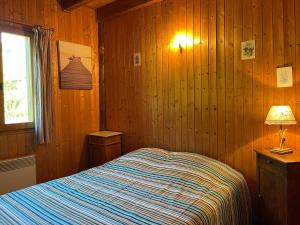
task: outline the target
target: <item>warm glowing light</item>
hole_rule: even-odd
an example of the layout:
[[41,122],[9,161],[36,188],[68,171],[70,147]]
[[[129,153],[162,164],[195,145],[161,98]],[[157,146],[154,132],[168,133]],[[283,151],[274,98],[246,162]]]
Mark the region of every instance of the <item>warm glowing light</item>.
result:
[[189,34],[185,32],[179,32],[177,33],[176,33],[173,39],[170,44],[170,48],[174,51],[178,51],[178,50],[182,51],[182,49],[186,49],[191,48],[195,45],[201,44],[201,39],[199,38],[195,38],[194,39],[193,34]]
[[290,107],[291,106],[284,105],[280,105],[282,106],[273,106],[271,107],[266,119],[265,123],[269,125],[277,125],[275,124],[282,125],[288,125],[297,124],[297,123]]

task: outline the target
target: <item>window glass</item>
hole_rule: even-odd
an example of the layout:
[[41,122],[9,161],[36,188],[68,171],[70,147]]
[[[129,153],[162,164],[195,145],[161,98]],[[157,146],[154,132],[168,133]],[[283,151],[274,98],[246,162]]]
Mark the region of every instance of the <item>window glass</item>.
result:
[[4,114],[5,124],[9,124],[24,123],[33,122],[32,87],[31,62],[30,37],[26,36],[2,32],[1,34],[2,50],[3,78],[4,102]]

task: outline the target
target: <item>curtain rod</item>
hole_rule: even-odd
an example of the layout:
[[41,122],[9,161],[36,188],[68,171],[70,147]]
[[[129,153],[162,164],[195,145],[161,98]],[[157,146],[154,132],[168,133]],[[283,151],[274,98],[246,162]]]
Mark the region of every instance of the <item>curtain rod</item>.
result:
[[6,25],[11,24],[13,24],[21,26],[25,29],[29,31],[33,31],[31,30],[36,26],[40,27],[44,29],[49,30],[53,32],[55,32],[55,29],[53,28],[49,28],[36,24],[32,26],[30,25],[19,22],[12,21],[4,19],[0,19],[0,23],[5,23]]

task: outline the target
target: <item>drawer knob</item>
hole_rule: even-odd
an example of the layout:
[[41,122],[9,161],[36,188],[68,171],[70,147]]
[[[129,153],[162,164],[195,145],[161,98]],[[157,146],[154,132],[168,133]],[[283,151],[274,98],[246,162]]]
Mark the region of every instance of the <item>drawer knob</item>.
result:
[[262,197],[262,195],[260,194],[258,194],[258,198],[261,199]]
[[269,159],[265,162],[268,164],[272,164],[273,162],[273,161]]

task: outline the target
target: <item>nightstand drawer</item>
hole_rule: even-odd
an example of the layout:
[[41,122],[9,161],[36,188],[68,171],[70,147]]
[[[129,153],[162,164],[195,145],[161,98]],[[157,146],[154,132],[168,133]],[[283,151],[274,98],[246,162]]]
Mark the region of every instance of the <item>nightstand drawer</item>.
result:
[[121,156],[121,143],[117,143],[119,144],[114,144],[106,146],[100,145],[90,144],[89,147],[89,153],[90,163],[90,167],[94,167],[99,166],[103,164]]
[[282,163],[278,161],[260,154],[257,154],[257,158],[258,166],[263,168],[271,172],[276,173],[284,173],[285,171],[285,164]]
[[109,145],[117,143],[120,143],[121,141],[121,137],[119,134],[118,136],[114,136],[107,138],[100,138],[97,136],[89,136],[89,143],[92,144]]
[[122,133],[120,132],[108,131],[102,131],[90,134],[89,134],[88,138],[89,160],[89,165],[90,167],[94,167],[99,166],[112,160],[121,156],[122,152],[121,148],[122,146],[121,141],[121,137]]
[[297,150],[290,154],[282,155],[272,154],[269,149],[265,149],[261,150],[256,150],[257,162],[256,172],[257,170],[256,211],[256,225],[299,225],[300,199],[299,191],[300,183],[300,152]]

